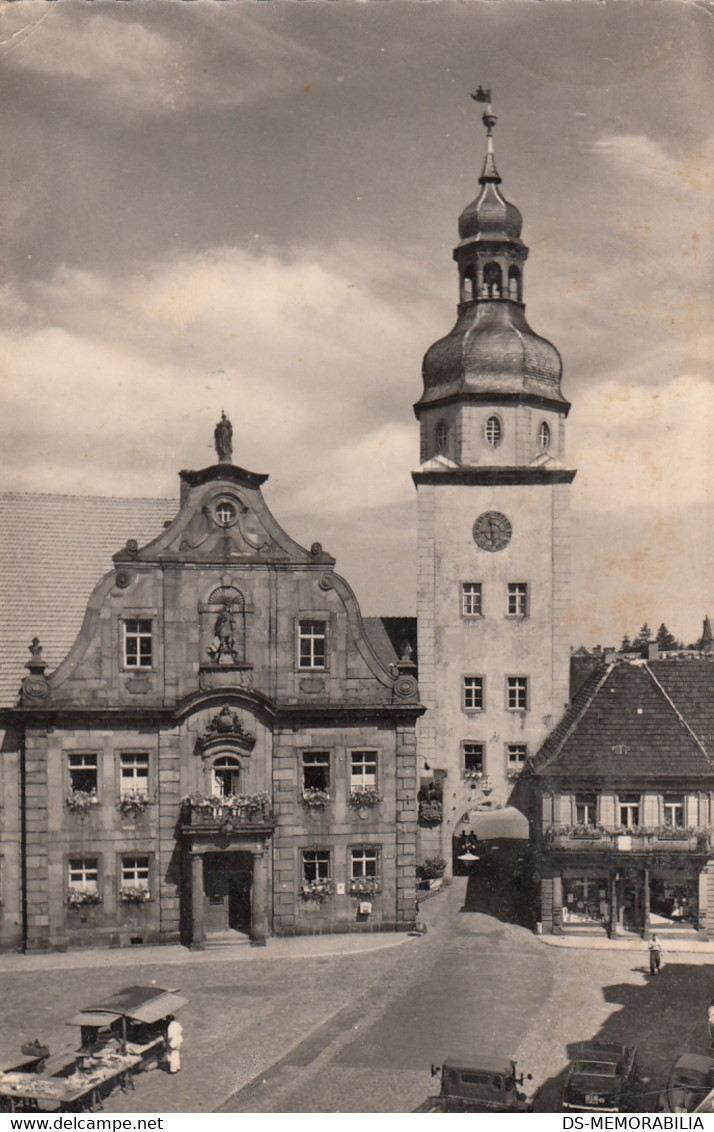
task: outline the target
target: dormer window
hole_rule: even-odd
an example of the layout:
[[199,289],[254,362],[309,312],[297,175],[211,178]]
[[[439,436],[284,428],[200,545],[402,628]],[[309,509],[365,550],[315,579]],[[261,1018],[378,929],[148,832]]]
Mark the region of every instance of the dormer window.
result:
[[544,421],[540,424],[538,436],[539,447],[541,451],[546,451],[549,449],[551,440],[551,433],[550,428],[547,422]]
[[442,452],[446,451],[449,432],[448,424],[443,420],[438,422],[436,429],[436,443],[438,451]]
[[490,416],[486,422],[485,429],[485,437],[487,442],[490,447],[495,448],[499,446],[502,440],[502,435],[503,431],[501,422],[499,418],[495,416]]

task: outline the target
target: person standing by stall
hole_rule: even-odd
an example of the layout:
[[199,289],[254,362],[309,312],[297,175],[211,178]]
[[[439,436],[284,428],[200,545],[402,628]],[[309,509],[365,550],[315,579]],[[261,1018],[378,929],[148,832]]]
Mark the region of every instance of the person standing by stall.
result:
[[179,1072],[181,1067],[181,1049],[183,1042],[183,1028],[174,1016],[169,1016],[166,1037],[168,1072],[172,1074]]

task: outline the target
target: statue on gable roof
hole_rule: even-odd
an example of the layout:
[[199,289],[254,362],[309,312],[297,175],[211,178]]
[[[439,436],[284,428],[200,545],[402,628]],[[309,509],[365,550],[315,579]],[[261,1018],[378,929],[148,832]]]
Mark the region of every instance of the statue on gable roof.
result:
[[216,425],[214,431],[214,443],[219,462],[224,463],[231,463],[232,459],[232,424],[222,409],[221,419]]

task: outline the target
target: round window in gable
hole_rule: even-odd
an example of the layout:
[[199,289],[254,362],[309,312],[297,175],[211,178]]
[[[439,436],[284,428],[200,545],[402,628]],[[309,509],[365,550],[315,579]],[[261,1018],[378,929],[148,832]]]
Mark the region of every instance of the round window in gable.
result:
[[549,449],[551,440],[551,433],[550,428],[547,422],[543,421],[540,426],[538,436],[540,451],[546,451]]
[[227,527],[231,526],[236,521],[237,515],[237,511],[236,507],[230,500],[222,499],[215,504],[214,513],[216,521],[220,526]]
[[490,447],[495,448],[499,446],[502,441],[503,433],[502,425],[500,420],[497,416],[492,416],[487,419],[485,427],[485,437],[487,442]]

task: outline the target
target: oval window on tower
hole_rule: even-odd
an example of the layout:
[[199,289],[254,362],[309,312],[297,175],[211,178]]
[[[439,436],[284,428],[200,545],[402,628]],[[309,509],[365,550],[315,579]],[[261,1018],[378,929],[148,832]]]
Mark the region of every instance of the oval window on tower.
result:
[[437,423],[436,430],[436,443],[438,451],[443,452],[446,450],[449,430],[446,422],[442,420]]
[[502,425],[500,420],[497,416],[492,416],[487,419],[485,427],[485,435],[487,443],[494,449],[502,442]]
[[542,451],[546,451],[550,448],[551,435],[550,428],[547,422],[543,421],[540,425],[538,437],[540,450]]

